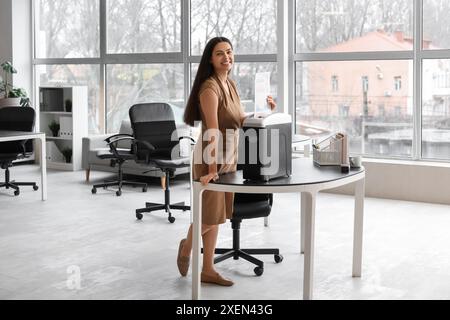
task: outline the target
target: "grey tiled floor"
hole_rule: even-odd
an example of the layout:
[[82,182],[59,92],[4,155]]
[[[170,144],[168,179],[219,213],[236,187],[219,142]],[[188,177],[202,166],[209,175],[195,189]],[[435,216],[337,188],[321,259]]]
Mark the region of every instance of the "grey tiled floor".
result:
[[[84,172],[48,171],[49,200],[45,202],[40,201],[40,193],[23,186],[20,197],[12,197],[10,190],[0,189],[0,299],[190,299],[190,277],[179,277],[175,261],[179,239],[184,237],[190,220],[189,213],[175,212],[176,222],[170,225],[162,212],[147,214],[142,221],[135,221],[134,210],[148,201],[160,202],[164,199],[158,180],[152,180],[148,193],[127,187],[119,198],[112,190],[99,190],[95,196],[90,193],[91,185],[84,182]],[[353,210],[353,197],[321,193],[317,202],[314,299],[450,299],[450,206],[366,198],[365,207],[363,265],[363,276],[359,279],[351,278]],[[299,196],[294,194],[279,194],[275,196],[270,228],[265,228],[261,219],[243,222],[241,244],[248,247],[280,247],[285,260],[277,265],[270,256],[261,257],[266,263],[264,276],[256,277],[253,273],[253,266],[244,261],[227,260],[217,266],[218,270],[235,281],[235,286],[228,288],[206,285],[202,286],[203,297],[211,299],[299,299],[302,295],[303,256],[299,254]],[[39,169],[35,166],[26,165],[12,168],[13,179],[39,181]],[[189,191],[186,177],[174,180],[172,196],[174,201],[189,200]],[[231,229],[228,223],[221,227],[218,245],[231,246]],[[110,176],[108,173],[92,172],[91,184]],[[80,289],[73,288],[73,270],[80,270]]]

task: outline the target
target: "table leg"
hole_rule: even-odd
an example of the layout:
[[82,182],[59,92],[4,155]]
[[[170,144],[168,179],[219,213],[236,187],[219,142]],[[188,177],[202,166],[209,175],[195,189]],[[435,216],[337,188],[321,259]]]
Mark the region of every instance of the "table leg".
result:
[[355,183],[355,198],[354,221],[354,226],[353,249],[353,269],[352,273],[353,277],[361,277],[362,269],[362,255],[363,233],[363,227],[364,205],[365,183],[365,177]]
[[305,219],[306,205],[307,201],[305,197],[306,197],[305,193],[301,193],[300,195],[301,201],[301,206],[300,204],[301,210],[301,220],[300,218],[301,223],[300,227],[301,249],[301,254],[305,253],[304,252],[305,246]]
[[317,194],[315,192],[307,193],[305,192],[301,200],[305,200],[305,240],[304,263],[303,295],[303,300],[311,300],[313,297],[313,277],[314,255],[314,242],[315,220],[315,214],[316,198]]
[[200,291],[201,287],[200,286],[200,266],[201,240],[202,208],[202,194],[203,192],[200,186],[196,183],[193,184],[193,201],[192,205],[193,223],[193,248],[192,271],[192,300],[199,300],[201,292]]
[[46,146],[45,135],[40,137],[39,138],[41,145],[40,155],[41,155],[40,163],[41,169],[41,193],[42,201],[48,200],[47,199],[47,183],[46,162]]

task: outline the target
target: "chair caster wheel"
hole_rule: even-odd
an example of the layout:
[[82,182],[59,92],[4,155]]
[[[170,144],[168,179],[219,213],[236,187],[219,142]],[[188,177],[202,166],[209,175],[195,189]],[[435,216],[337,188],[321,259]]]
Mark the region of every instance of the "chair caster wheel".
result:
[[276,263],[278,263],[282,262],[284,258],[283,257],[281,254],[276,254],[275,256],[274,254],[274,259]]
[[15,190],[14,193],[15,196],[17,196],[21,193],[20,192],[19,190]]
[[138,220],[142,220],[143,216],[141,213],[136,213],[136,217]]
[[36,191],[40,188],[36,185],[34,185],[33,188],[34,191]]
[[261,276],[263,274],[264,270],[264,268],[262,267],[256,267],[254,268],[254,272],[257,276]]
[[170,223],[174,223],[176,219],[174,218],[176,217],[169,217],[168,219]]
[[96,188],[92,188],[91,192],[92,194],[96,194],[97,193],[97,189]]
[[145,192],[147,192],[147,187],[143,187],[142,191]]
[[116,190],[116,195],[119,196],[121,196],[122,193],[119,189],[117,192]]

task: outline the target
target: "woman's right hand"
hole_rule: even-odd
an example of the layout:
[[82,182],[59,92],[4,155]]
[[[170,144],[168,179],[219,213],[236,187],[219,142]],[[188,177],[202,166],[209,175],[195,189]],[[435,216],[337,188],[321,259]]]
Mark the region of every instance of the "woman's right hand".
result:
[[207,185],[210,181],[217,181],[219,179],[219,175],[216,173],[210,173],[201,177],[200,176],[200,181],[203,186]]

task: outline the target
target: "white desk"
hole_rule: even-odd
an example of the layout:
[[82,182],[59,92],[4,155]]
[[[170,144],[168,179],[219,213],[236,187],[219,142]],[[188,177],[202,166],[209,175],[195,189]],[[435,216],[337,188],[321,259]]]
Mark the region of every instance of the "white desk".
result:
[[41,196],[43,201],[47,200],[47,194],[46,159],[46,148],[45,133],[35,132],[14,131],[10,131],[0,130],[0,142],[12,141],[34,139],[39,139],[41,143],[40,144],[40,153],[41,157],[40,161],[41,171]]
[[202,212],[202,193],[206,190],[227,192],[250,193],[301,193],[301,208],[300,243],[301,253],[304,253],[303,299],[313,299],[314,234],[315,228],[315,213],[316,199],[318,192],[356,182],[355,191],[353,258],[353,277],[361,277],[362,255],[363,222],[365,179],[365,168],[353,169],[347,174],[340,173],[340,167],[316,167],[311,158],[301,158],[292,160],[292,176],[288,178],[280,178],[267,182],[244,182],[241,171],[220,176],[219,180],[204,187],[199,181],[193,181],[193,200],[192,204],[193,224],[193,250],[192,273],[192,299],[200,299],[200,260]]

